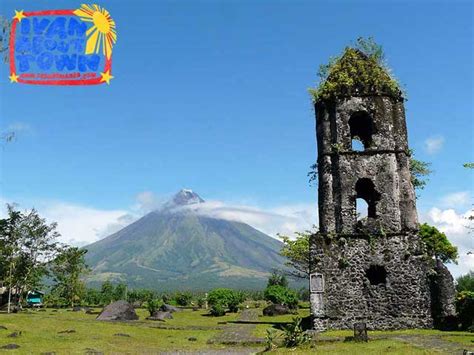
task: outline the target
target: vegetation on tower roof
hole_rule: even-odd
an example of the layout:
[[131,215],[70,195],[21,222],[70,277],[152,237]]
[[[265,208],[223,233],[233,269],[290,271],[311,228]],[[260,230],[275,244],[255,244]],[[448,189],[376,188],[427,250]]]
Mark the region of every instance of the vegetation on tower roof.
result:
[[385,95],[402,99],[404,96],[399,83],[393,76],[385,62],[382,47],[371,38],[366,39],[359,37],[355,45],[345,48],[344,52],[339,56],[331,58],[328,64],[320,66],[318,73],[320,79],[318,87],[310,90],[314,102],[334,99],[340,97],[374,95]]

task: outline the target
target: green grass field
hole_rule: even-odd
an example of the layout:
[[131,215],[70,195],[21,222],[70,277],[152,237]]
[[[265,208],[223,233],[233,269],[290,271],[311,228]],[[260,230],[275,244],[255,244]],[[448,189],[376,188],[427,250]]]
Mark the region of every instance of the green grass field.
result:
[[[229,348],[224,345],[208,344],[208,340],[224,330],[228,326],[225,322],[235,322],[240,314],[229,314],[223,317],[209,317],[204,310],[198,311],[186,310],[174,314],[174,319],[163,322],[146,321],[147,312],[141,309],[137,310],[140,320],[129,322],[101,322],[95,320],[96,316],[78,312],[46,309],[45,311],[32,311],[15,314],[0,313],[0,325],[8,329],[0,329],[0,347],[9,344],[17,344],[21,348],[14,350],[0,350],[14,354],[38,354],[52,352],[59,354],[83,354],[88,352],[98,351],[108,354],[138,354],[142,353],[153,354],[168,351],[224,350]],[[343,342],[344,337],[352,335],[350,331],[331,331],[323,333],[314,347],[307,346],[299,349],[276,349],[272,353],[306,354],[311,353],[326,354],[438,354],[443,352],[431,347],[418,346],[402,341],[396,337],[414,337],[422,339],[441,338],[444,344],[451,344],[460,348],[473,349],[474,334],[459,332],[443,332],[432,330],[409,330],[407,331],[381,332],[370,332],[369,336],[374,339],[365,344]],[[259,337],[264,337],[268,328],[278,328],[292,319],[293,315],[269,317],[260,316],[252,334]],[[257,352],[263,350],[263,346],[247,347],[243,350]],[[299,315],[303,317],[308,315],[309,309],[299,310]],[[7,337],[14,332],[22,332],[18,337]],[[233,351],[237,348],[232,346]]]

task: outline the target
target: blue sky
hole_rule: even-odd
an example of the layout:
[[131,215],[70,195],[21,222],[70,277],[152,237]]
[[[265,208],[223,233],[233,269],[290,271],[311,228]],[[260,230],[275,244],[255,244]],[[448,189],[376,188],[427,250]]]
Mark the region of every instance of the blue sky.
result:
[[[50,201],[102,211],[131,211],[140,203],[140,197],[160,199],[184,187],[192,188],[206,199],[270,210],[299,206],[316,206],[317,190],[308,186],[306,173],[316,158],[314,116],[307,89],[317,84],[317,67],[360,36],[373,36],[384,48],[389,65],[408,91],[407,118],[410,144],[419,159],[431,162],[434,173],[418,201],[420,216],[426,216],[436,207],[443,213],[451,208],[458,217],[468,210],[472,201],[473,173],[462,168],[462,162],[474,161],[473,90],[473,4],[467,1],[395,1],[387,2],[371,1],[135,1],[103,0],[99,4],[109,10],[117,25],[118,41],[113,50],[113,79],[110,86],[74,87],[52,87],[9,84],[7,65],[0,65],[0,121],[2,131],[16,128],[17,140],[1,148],[1,195],[4,200],[20,202],[25,208],[45,204]],[[1,0],[0,14],[10,17],[16,10],[75,9],[81,4],[76,1],[23,1]]]

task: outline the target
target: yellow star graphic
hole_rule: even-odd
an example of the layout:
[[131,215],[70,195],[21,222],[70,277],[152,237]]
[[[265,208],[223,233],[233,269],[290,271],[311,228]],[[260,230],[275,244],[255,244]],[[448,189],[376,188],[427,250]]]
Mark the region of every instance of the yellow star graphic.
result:
[[24,11],[23,10],[17,11],[15,9],[15,17],[14,15],[13,19],[17,19],[20,23],[22,19],[27,17],[28,16],[24,15]]
[[110,80],[114,78],[114,76],[110,75],[110,71],[108,69],[105,73],[101,73],[101,82],[105,82],[109,85],[110,84]]
[[19,78],[13,71],[13,74],[12,72],[10,76],[9,76],[11,83],[18,83],[18,78]]

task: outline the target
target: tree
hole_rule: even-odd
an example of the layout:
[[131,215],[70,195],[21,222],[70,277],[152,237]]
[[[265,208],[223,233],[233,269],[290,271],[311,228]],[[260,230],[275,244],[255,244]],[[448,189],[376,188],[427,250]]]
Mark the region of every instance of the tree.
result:
[[53,292],[57,293],[58,296],[64,298],[71,307],[74,307],[75,301],[80,300],[85,291],[85,285],[81,278],[90,270],[85,263],[85,256],[87,250],[74,247],[65,247],[53,261],[51,269],[52,275],[56,284],[53,288]]
[[8,310],[10,310],[11,297],[13,289],[18,297],[17,301],[21,305],[22,298],[27,290],[39,287],[41,283],[41,279],[48,273],[47,266],[50,261],[54,258],[59,249],[59,245],[56,241],[60,234],[56,231],[56,223],[47,224],[45,220],[39,216],[36,210],[22,212],[15,210],[15,206],[7,205],[8,217],[0,220],[0,264],[2,268],[0,271],[0,276],[5,280],[9,290],[9,301]]
[[[410,168],[411,178],[412,184],[415,190],[423,190],[426,185],[428,181],[427,177],[433,172],[429,168],[431,164],[423,161],[418,160],[411,156],[410,161]],[[412,154],[412,151],[409,152]]]
[[288,287],[288,281],[285,275],[281,271],[275,270],[274,270],[270,276],[268,280],[267,287],[275,285],[283,286],[284,287]]
[[429,224],[425,223],[420,225],[419,234],[427,248],[427,251],[430,256],[440,260],[444,263],[454,262],[455,264],[458,257],[458,253],[457,248],[450,243],[445,234],[439,231],[436,227],[428,225]]
[[466,291],[473,292],[474,294],[474,271],[472,270],[467,273],[467,274],[460,276],[456,279],[456,290],[459,292]]
[[309,231],[301,233],[296,231],[296,239],[289,239],[291,237],[279,235],[283,242],[283,246],[279,253],[289,260],[284,264],[291,269],[287,272],[290,276],[298,278],[305,278],[309,279],[309,274],[311,273],[310,264],[310,238],[313,232]]
[[127,285],[123,283],[118,283],[120,284],[117,284],[113,292],[113,299],[114,301],[121,300],[126,300],[127,298]]
[[107,280],[102,284],[101,291],[101,300],[104,305],[111,303],[114,297],[114,288],[113,284],[109,281]]

